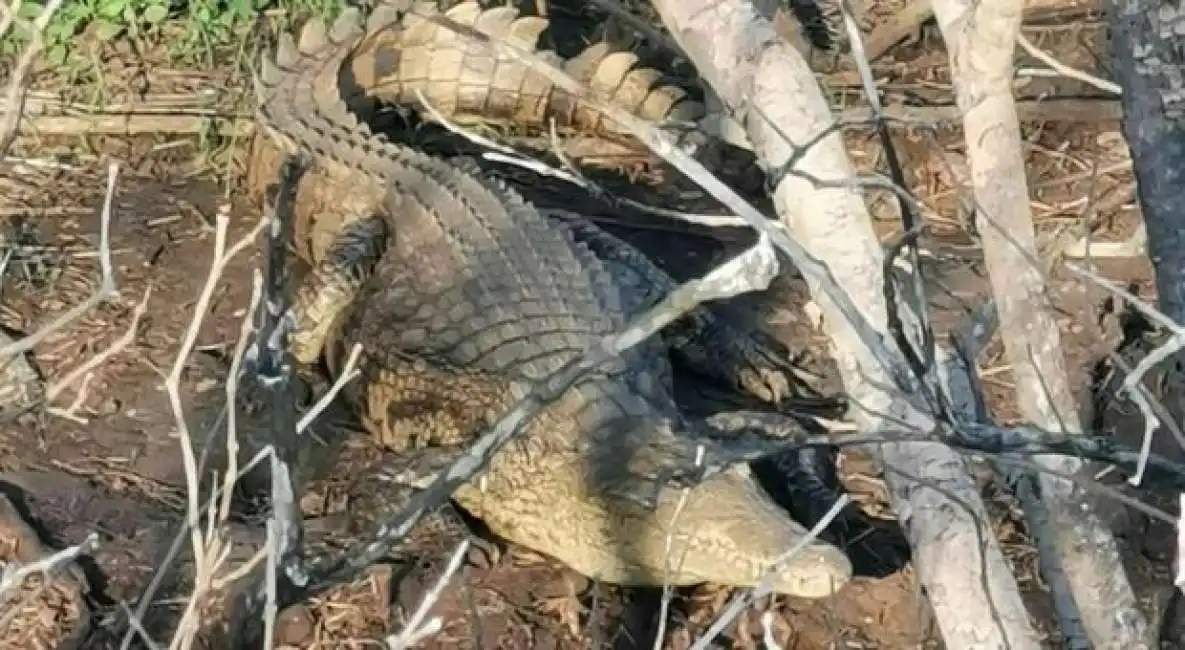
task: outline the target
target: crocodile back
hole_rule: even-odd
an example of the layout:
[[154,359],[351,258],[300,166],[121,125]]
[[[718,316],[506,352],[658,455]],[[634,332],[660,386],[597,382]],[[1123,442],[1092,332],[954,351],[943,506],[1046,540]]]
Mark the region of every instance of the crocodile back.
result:
[[[259,118],[291,149],[307,153],[314,164],[313,174],[302,183],[301,193],[310,185],[330,194],[338,202],[319,201],[322,210],[337,210],[336,223],[349,223],[378,213],[387,219],[391,240],[360,303],[365,305],[342,343],[362,342],[369,350],[397,350],[399,355],[442,367],[460,368],[518,382],[541,379],[627,322],[619,289],[604,264],[565,229],[556,227],[506,184],[378,137],[352,115],[339,95],[331,91],[343,62],[365,33],[357,10],[347,9],[331,29],[306,24],[298,46],[289,37],[281,40],[274,62],[265,60],[260,76]],[[668,398],[660,381],[647,381],[649,371],[667,377],[667,358],[660,348],[651,343],[625,355],[623,366],[639,377],[640,397],[661,404]]]

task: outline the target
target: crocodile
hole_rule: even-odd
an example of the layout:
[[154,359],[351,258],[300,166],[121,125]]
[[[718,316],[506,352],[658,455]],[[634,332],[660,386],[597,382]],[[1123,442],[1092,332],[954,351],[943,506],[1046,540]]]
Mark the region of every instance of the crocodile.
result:
[[[615,280],[613,269],[568,229],[557,227],[513,189],[469,162],[434,157],[372,134],[337,93],[335,82],[350,54],[366,34],[360,11],[345,9],[331,30],[315,19],[301,29],[299,46],[286,33],[272,57],[265,57],[256,80],[258,122],[289,152],[305,158],[310,166],[296,191],[297,220],[330,215],[339,224],[333,241],[298,294],[292,348],[298,360],[312,363],[324,349],[332,372],[341,372],[341,351],[363,342],[361,378],[347,384],[344,396],[360,410],[364,427],[391,449],[460,448],[538,382],[622,328],[639,305]],[[754,587],[780,555],[804,539],[806,530],[772,502],[742,464],[720,472],[686,493],[654,481],[677,467],[735,457],[729,431],[684,416],[673,403],[670,361],[662,341],[652,336],[569,389],[531,421],[523,437],[500,452],[482,477],[456,490],[452,499],[501,537],[553,557],[588,577],[625,585],[714,583]],[[826,597],[851,579],[851,562],[836,546],[812,540],[777,568],[775,591],[805,597]],[[722,361],[714,370],[740,376],[750,364],[741,345],[713,351]],[[668,567],[668,558],[681,558],[681,566]]]

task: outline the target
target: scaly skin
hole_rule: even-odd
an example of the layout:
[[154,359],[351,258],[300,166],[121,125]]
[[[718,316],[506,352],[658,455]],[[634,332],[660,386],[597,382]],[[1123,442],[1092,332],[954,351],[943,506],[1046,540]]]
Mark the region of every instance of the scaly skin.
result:
[[[316,22],[303,29],[301,53],[284,38],[274,64],[265,60],[258,87],[260,120],[288,149],[305,154],[313,165],[297,192],[298,213],[331,212],[341,216],[338,243],[326,258],[351,245],[380,256],[360,294],[339,282],[344,298],[318,313],[307,286],[300,293],[295,349],[303,355],[333,341],[335,360],[356,341],[365,345],[361,379],[347,384],[348,399],[360,407],[366,428],[391,448],[467,444],[487,423],[525,394],[531,382],[547,376],[626,323],[625,302],[607,267],[565,229],[556,228],[507,186],[373,136],[348,112],[333,83],[346,56],[364,33],[355,10],[347,10],[329,35]],[[661,340],[650,340],[625,353],[620,361],[575,385],[531,422],[522,438],[498,455],[481,479],[455,492],[454,499],[505,538],[554,557],[590,577],[628,585],[715,583],[752,587],[779,555],[800,541],[806,531],[772,503],[742,467],[720,473],[689,492],[681,514],[672,524],[682,491],[656,485],[655,479],[687,468],[701,456],[709,466],[736,457],[732,446],[681,416],[670,393],[670,367]],[[849,560],[830,544],[812,543],[777,572],[776,591],[792,595],[823,598],[844,584],[852,574]],[[318,269],[365,280],[367,263]],[[667,557],[684,562],[666,573]]]
[[[566,156],[579,158],[579,164],[617,168],[650,153],[647,148],[598,111],[556,87],[550,80],[505,54],[492,52],[425,18],[439,14],[515,44],[564,69],[599,92],[604,99],[655,121],[695,121],[704,115],[703,104],[690,100],[684,88],[658,82],[662,75],[658,70],[637,66],[638,57],[627,51],[616,51],[606,43],[595,43],[565,62],[554,52],[537,50],[538,37],[550,26],[546,18],[519,15],[513,7],[482,8],[471,0],[455,4],[442,12],[435,1],[383,0],[366,19],[366,37],[350,52],[341,75],[331,78],[352,113],[368,121],[376,104],[419,107],[420,117],[432,121],[430,112],[423,110],[417,92],[451,122],[465,126],[503,125],[545,134],[553,120],[560,132],[577,134],[575,150],[566,150]],[[307,224],[298,222],[297,242],[307,242],[311,249],[299,252],[316,263],[344,225],[323,220]],[[251,169],[269,179],[271,166],[265,162]]]
[[[473,0],[458,3],[441,12],[436,1],[388,0],[379,4],[366,22],[369,36],[352,55],[348,64],[359,93],[392,105],[421,106],[416,91],[422,93],[430,105],[451,121],[462,125],[497,124],[546,131],[552,118],[560,129],[632,142],[640,149],[645,149],[621,127],[588,105],[556,87],[551,81],[514,58],[472,42],[425,17],[439,14],[533,53],[540,58],[561,67],[597,92],[603,99],[653,121],[692,121],[704,116],[704,105],[689,99],[687,91],[671,84],[660,84],[661,71],[638,66],[638,57],[630,51],[616,51],[607,42],[594,43],[567,61],[551,50],[538,51],[538,39],[550,27],[547,17],[521,16],[516,8],[508,6],[483,8]],[[353,109],[359,106],[347,99]]]
[[[494,52],[426,18],[440,14],[492,37],[513,44],[561,68],[599,94],[601,98],[646,119],[661,122],[695,121],[703,118],[707,109],[684,89],[661,81],[663,72],[640,65],[638,55],[603,41],[594,42],[566,61],[553,51],[537,49],[541,37],[552,27],[547,17],[521,14],[516,7],[467,0],[460,2],[433,0],[383,0],[367,20],[368,37],[351,58],[348,65],[358,92],[391,105],[420,106],[417,90],[448,120],[464,125],[499,124],[546,132],[552,119],[558,128],[629,142],[640,150],[646,148],[624,129],[513,57]],[[788,8],[815,47],[828,51],[832,46],[831,30],[820,6],[813,0],[792,0]]]

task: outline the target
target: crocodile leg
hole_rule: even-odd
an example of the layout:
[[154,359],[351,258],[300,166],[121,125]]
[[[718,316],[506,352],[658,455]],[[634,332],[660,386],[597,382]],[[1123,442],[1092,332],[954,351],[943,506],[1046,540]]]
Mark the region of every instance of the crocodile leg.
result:
[[322,260],[317,263],[306,280],[298,286],[293,312],[295,322],[290,341],[290,350],[297,361],[303,364],[314,364],[324,351],[326,342],[339,314],[356,298],[371,275],[388,242],[386,218],[377,215],[351,221],[338,235]]

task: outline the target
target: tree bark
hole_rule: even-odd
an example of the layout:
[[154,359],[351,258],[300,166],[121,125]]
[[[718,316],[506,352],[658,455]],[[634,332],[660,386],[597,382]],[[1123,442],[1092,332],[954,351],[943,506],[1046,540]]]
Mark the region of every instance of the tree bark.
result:
[[[1057,326],[1053,318],[1042,271],[1027,260],[1036,259],[1035,232],[1032,219],[1018,115],[1012,93],[1012,62],[1024,4],[1022,0],[979,2],[968,0],[933,0],[933,9],[948,48],[957,102],[964,114],[964,133],[977,208],[977,218],[1006,354],[1014,373],[1019,410],[1029,422],[1044,429],[1081,433],[1082,429],[1063,360]],[[1096,514],[1092,497],[1071,482],[1042,472],[1037,481],[1045,513],[1030,513],[1031,534],[1057,550],[1056,563],[1045,557],[1044,570],[1059,571],[1050,581],[1066,580],[1068,594],[1057,602],[1070,647],[1141,648],[1150,642],[1148,627],[1123,568],[1116,540]],[[1085,462],[1070,457],[1044,456],[1033,459],[1041,467],[1090,480]],[[1080,622],[1089,641],[1077,629]]]
[[[934,443],[884,444],[880,449],[881,460],[892,469],[888,481],[895,507],[910,538],[916,563],[946,643],[949,648],[1040,648],[1013,578],[990,531],[985,531],[986,511],[961,458],[945,446]],[[781,134],[795,143],[809,142],[835,122],[820,89],[800,54],[777,37],[770,22],[758,16],[747,0],[655,0],[654,5],[668,28],[718,96],[736,114],[765,169],[778,169],[796,150]],[[883,252],[859,190],[854,187],[820,187],[810,179],[790,173],[777,180],[774,198],[781,219],[812,254],[826,264],[867,320],[888,340],[886,307],[883,290]],[[908,426],[919,432],[919,441],[935,425],[931,416],[913,399],[917,386],[895,391],[887,369],[881,367],[840,312],[809,276],[810,288],[820,306],[847,392],[856,405],[851,416],[867,431]],[[816,179],[849,184],[856,176],[838,133],[831,133],[802,156],[796,168]],[[956,402],[968,402],[967,395],[954,395]]]
[[1155,271],[1159,309],[1179,324],[1185,324],[1185,116],[1185,56],[1181,47],[1185,32],[1185,4],[1178,0],[1112,0],[1107,4],[1110,29],[1110,52],[1115,80],[1122,86],[1123,130],[1131,153],[1139,200],[1147,233],[1148,252]]

